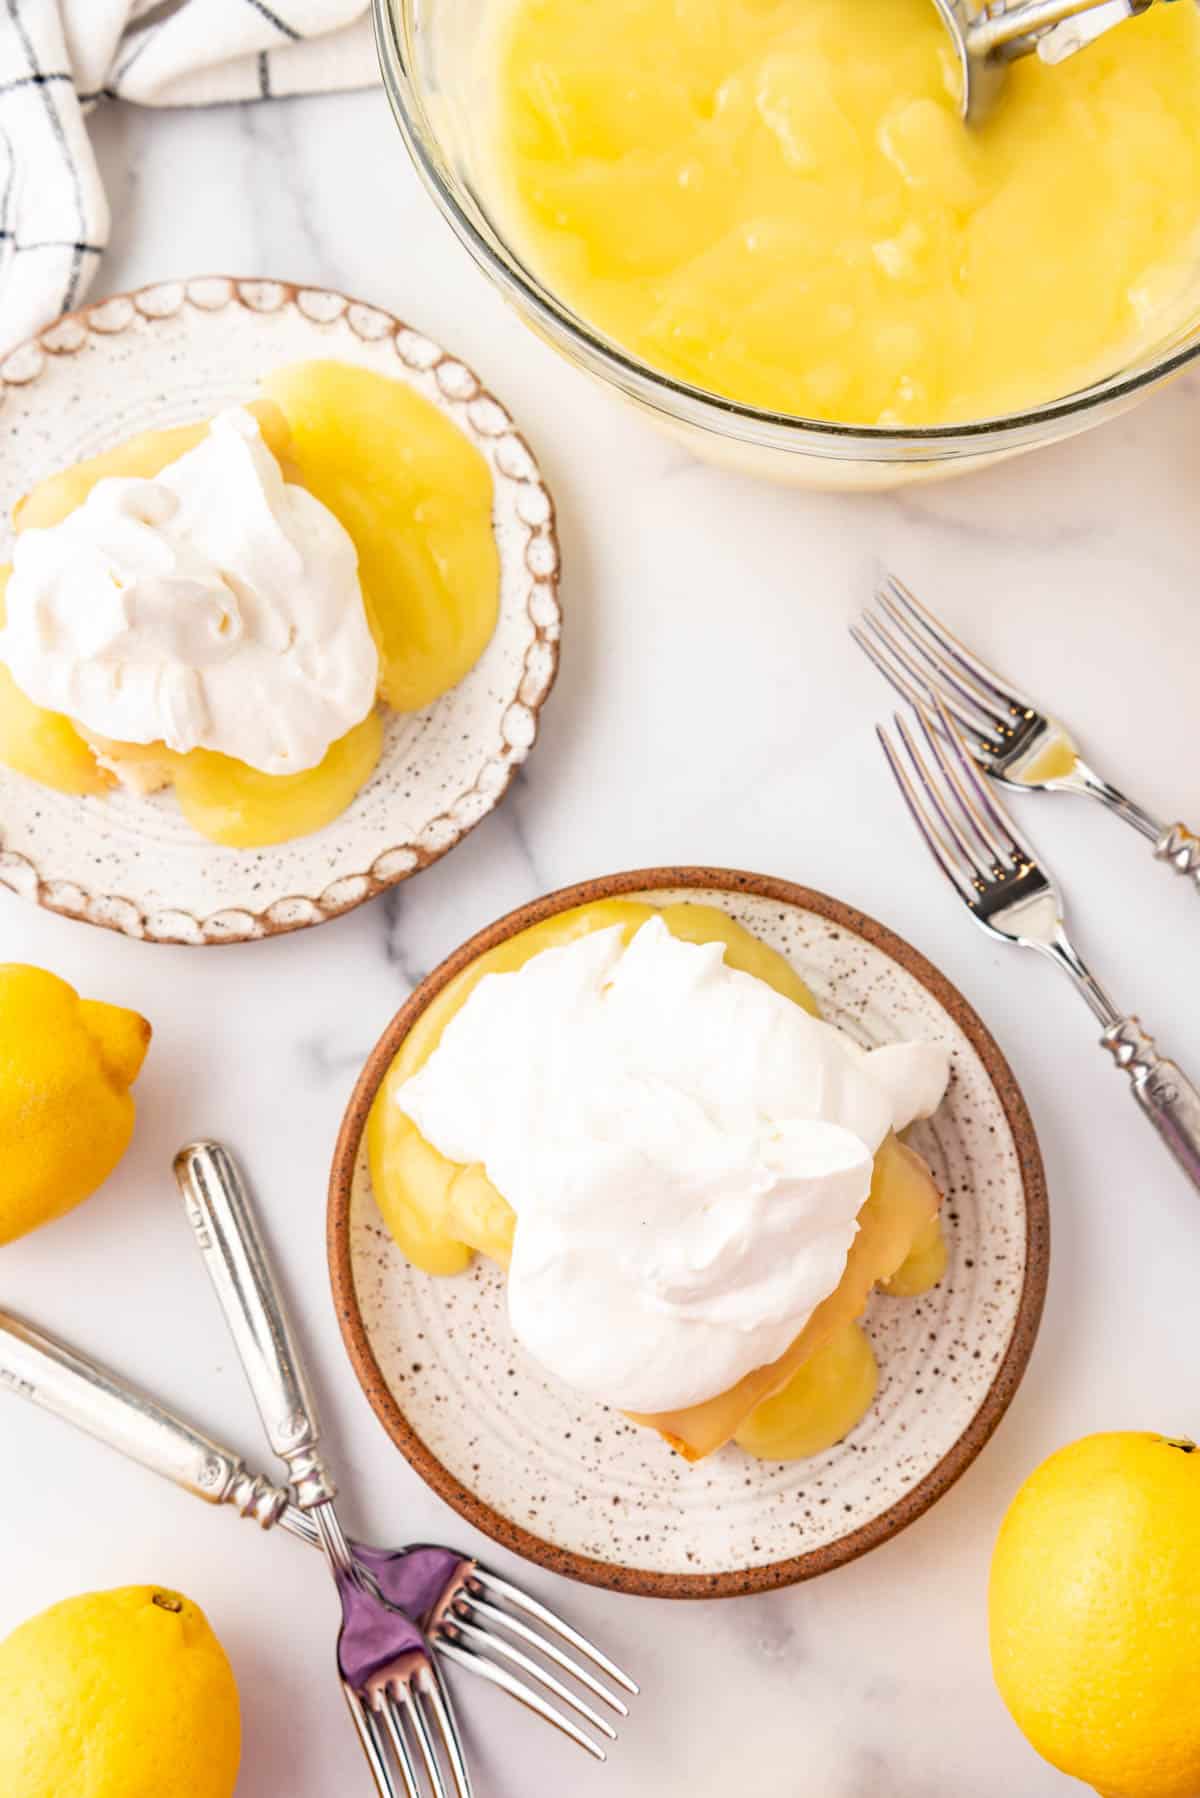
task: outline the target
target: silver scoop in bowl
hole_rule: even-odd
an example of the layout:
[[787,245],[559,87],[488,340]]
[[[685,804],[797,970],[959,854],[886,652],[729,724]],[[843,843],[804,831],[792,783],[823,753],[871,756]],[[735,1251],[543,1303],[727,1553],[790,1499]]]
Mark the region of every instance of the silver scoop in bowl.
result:
[[1050,65],[1063,61],[1123,21],[1146,11],[1157,0],[993,0],[974,10],[967,0],[932,0],[954,44],[961,74],[962,118],[972,124],[980,122],[997,97],[1008,63],[1033,52]]

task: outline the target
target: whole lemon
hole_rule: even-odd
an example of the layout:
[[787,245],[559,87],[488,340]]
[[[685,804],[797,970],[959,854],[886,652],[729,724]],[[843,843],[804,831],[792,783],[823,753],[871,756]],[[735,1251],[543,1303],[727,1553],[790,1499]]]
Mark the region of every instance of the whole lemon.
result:
[[1111,1432],[1084,1437],[1048,1458],[1020,1489],[1002,1525],[990,1572],[990,1629],[993,1670],[1002,1696],[1030,1743],[1055,1766],[1091,1785],[1106,1798],[1200,1798],[1200,1452],[1193,1443],[1140,1432]]
[[22,1624],[0,1644],[0,1790],[6,1798],[231,1798],[237,1778],[241,1743],[239,1700],[232,1670],[201,1609],[168,1589],[144,1586],[87,1594],[59,1603]]
[[69,1211],[97,1189],[123,1156],[133,1131],[135,1108],[129,1089],[141,1066],[151,1037],[150,1025],[134,1011],[81,998],[69,984],[43,969],[21,964],[0,964],[0,1211],[0,1243],[8,1242]]

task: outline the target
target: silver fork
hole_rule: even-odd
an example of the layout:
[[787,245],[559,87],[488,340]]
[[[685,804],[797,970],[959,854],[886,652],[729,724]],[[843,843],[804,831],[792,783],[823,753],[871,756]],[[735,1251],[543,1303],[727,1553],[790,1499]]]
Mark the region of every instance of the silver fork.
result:
[[1200,1093],[1174,1062],[1161,1058],[1136,1017],[1123,1015],[1088,968],[1066,932],[1060,891],[979,771],[941,695],[934,695],[928,706],[917,700],[914,707],[922,741],[918,742],[900,714],[893,719],[904,753],[903,759],[885,729],[878,729],[879,741],[911,815],[934,860],[981,927],[995,937],[1038,951],[1066,971],[1103,1027],[1101,1043],[1129,1075],[1135,1099],[1194,1186],[1200,1187]]
[[876,607],[850,628],[853,637],[883,675],[907,700],[921,702],[935,691],[957,723],[976,762],[995,779],[1010,787],[1080,794],[1099,800],[1153,843],[1153,856],[1200,884],[1200,838],[1181,823],[1164,824],[1098,774],[1082,758],[1066,726],[975,655],[893,575],[887,575],[876,591]]
[[[351,1541],[352,1554],[368,1571],[385,1600],[424,1627],[439,1654],[502,1689],[602,1762],[605,1752],[573,1719],[592,1720],[596,1715],[571,1692],[559,1700],[574,1717],[548,1700],[563,1691],[562,1684],[538,1665],[523,1679],[514,1674],[508,1634],[623,1718],[629,1707],[597,1675],[632,1696],[638,1685],[600,1649],[546,1605],[477,1562],[431,1543],[390,1550]],[[284,1489],[246,1466],[240,1457],[114,1371],[46,1331],[0,1310],[0,1388],[22,1397],[208,1503],[227,1505],[265,1530],[277,1527],[314,1548],[322,1547],[316,1525]],[[598,1733],[611,1740],[616,1732],[602,1719]],[[462,1624],[475,1627],[467,1647]]]
[[321,1451],[315,1401],[278,1284],[245,1189],[233,1160],[219,1144],[197,1141],[177,1154],[174,1169],[189,1219],[249,1383],[271,1448],[286,1466],[297,1505],[315,1525],[343,1605],[336,1655],[343,1693],[381,1798],[402,1798],[391,1772],[394,1763],[406,1798],[460,1798],[473,1798],[464,1753],[450,1704],[420,1627],[386,1604],[367,1581],[351,1549],[335,1509],[336,1487]]

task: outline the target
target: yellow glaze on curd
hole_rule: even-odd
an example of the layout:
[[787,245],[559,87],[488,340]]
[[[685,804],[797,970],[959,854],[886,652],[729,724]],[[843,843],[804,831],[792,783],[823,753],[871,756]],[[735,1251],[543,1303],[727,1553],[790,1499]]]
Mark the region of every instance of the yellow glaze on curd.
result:
[[1054,69],[1031,57],[1014,65],[999,103],[981,128],[960,122],[954,59],[931,0],[606,0],[498,0],[492,174],[512,243],[559,299],[617,343],[678,380],[773,411],[856,424],[918,426],[995,416],[1060,396],[1118,368],[1136,348],[1183,321],[1193,308],[1200,213],[1200,20],[1192,0],[1153,8]]

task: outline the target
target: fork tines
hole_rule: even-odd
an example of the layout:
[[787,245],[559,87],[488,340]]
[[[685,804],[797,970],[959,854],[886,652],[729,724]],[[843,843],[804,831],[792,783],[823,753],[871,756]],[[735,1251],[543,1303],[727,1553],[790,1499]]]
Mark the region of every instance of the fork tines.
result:
[[876,727],[879,741],[911,816],[934,859],[962,897],[973,908],[978,910],[985,896],[1003,884],[1005,893],[1014,898],[1016,880],[1036,869],[1036,856],[1019,836],[1009,816],[977,768],[940,694],[931,693],[926,701],[913,700],[913,707],[928,754],[924,756],[902,716],[896,714],[893,722],[906,754],[907,768],[886,730]]
[[440,1675],[424,1653],[413,1652],[377,1670],[357,1689],[344,1683],[348,1706],[382,1798],[402,1798],[392,1774],[398,1773],[405,1798],[472,1798],[472,1789],[463,1748],[447,1694],[442,1687]]
[[1015,756],[1023,740],[1044,722],[1031,700],[1007,683],[955,637],[895,576],[887,575],[876,591],[876,606],[850,627],[853,638],[900,695],[915,705],[927,705],[935,692],[959,727],[967,733],[972,751],[983,762]]
[[628,1706],[597,1674],[635,1696],[637,1684],[590,1641],[537,1600],[477,1563],[433,1629],[438,1652],[506,1691],[602,1762],[606,1751],[574,1719],[578,1718],[606,1740],[616,1740],[616,1730],[606,1717],[551,1669],[559,1670],[621,1718],[628,1715]]
[[[422,1656],[411,1665],[385,1668],[370,1680],[363,1694],[382,1728],[404,1782],[406,1798],[424,1798],[417,1771],[423,1772],[427,1790],[438,1798],[473,1798],[462,1742],[436,1669]],[[451,1784],[447,1784],[445,1771],[449,1771]]]
[[[421,1798],[416,1783],[416,1771],[405,1748],[403,1757],[394,1762],[389,1749],[389,1739],[383,1721],[373,1706],[347,1682],[343,1680],[342,1687],[348,1709],[380,1798]],[[396,1781],[397,1773],[403,1784],[403,1792]]]

